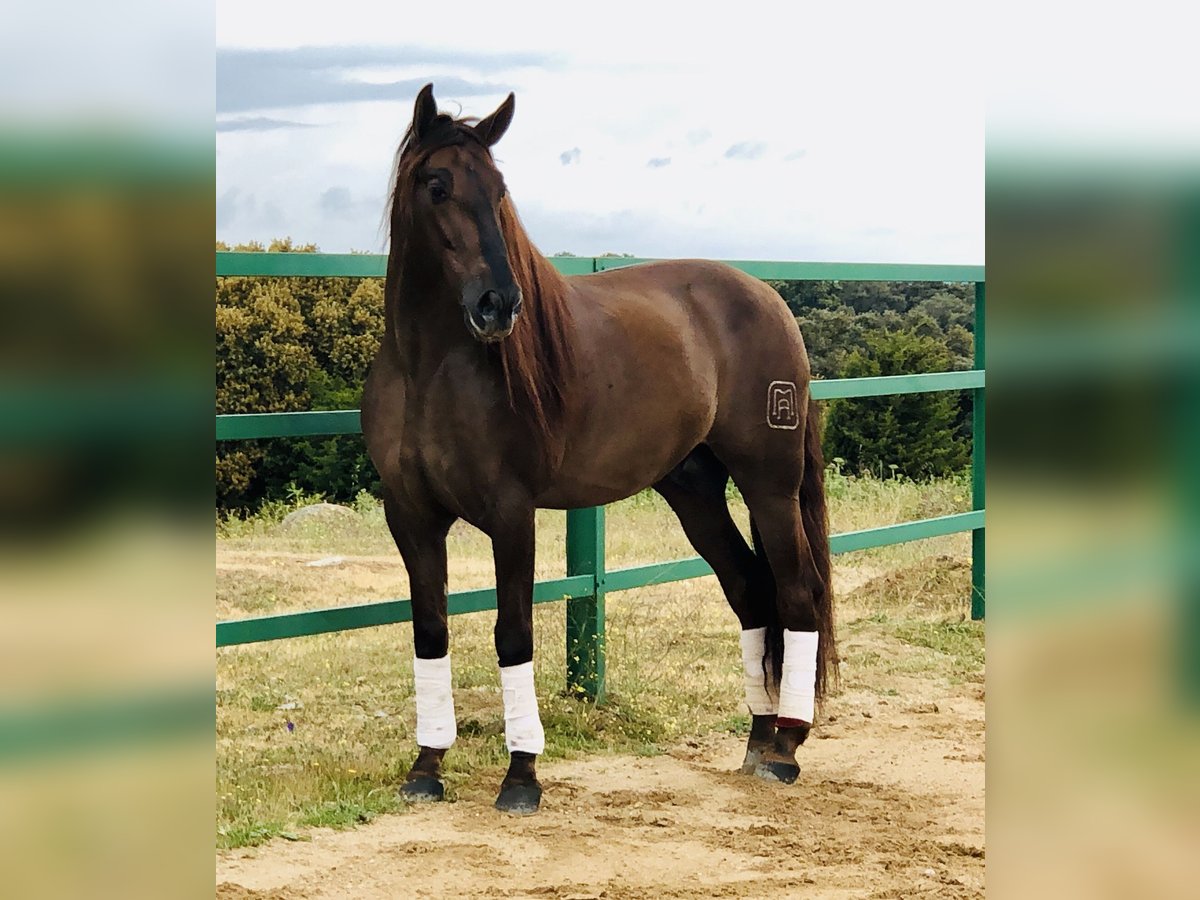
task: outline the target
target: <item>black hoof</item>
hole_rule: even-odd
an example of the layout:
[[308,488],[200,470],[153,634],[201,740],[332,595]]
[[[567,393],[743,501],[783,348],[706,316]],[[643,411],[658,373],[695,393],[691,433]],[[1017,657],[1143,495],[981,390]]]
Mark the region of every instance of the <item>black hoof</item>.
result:
[[781,782],[785,784],[791,784],[796,781],[800,773],[800,768],[797,764],[771,761],[758,763],[754,771],[756,776],[765,780]]
[[748,748],[742,765],[740,769],[740,774],[748,775],[755,774],[757,767],[763,762],[764,750],[755,748]]
[[405,782],[400,791],[401,797],[410,802],[427,802],[440,801],[444,799],[444,786],[440,780],[428,775],[418,775]]
[[502,787],[495,803],[495,809],[513,815],[525,816],[537,813],[539,809],[542,792],[541,786],[536,783],[518,783]]

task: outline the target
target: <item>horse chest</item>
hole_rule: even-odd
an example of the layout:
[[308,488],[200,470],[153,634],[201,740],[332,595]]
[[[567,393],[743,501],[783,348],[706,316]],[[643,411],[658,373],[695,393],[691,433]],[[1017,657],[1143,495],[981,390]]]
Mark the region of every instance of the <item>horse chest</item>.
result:
[[506,470],[511,429],[511,415],[500,392],[493,386],[473,380],[465,381],[448,372],[442,372],[424,384],[414,384],[405,412],[405,438],[400,460],[404,477],[422,479],[447,509],[471,521],[477,519],[490,505],[499,486],[512,479],[512,473]]

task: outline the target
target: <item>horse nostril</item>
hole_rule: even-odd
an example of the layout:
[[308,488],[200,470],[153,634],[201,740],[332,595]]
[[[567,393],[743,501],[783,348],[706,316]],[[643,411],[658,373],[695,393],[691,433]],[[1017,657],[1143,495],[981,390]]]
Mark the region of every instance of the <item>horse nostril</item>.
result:
[[495,291],[486,291],[480,299],[478,306],[478,311],[481,316],[490,318],[496,314],[499,300],[499,294]]

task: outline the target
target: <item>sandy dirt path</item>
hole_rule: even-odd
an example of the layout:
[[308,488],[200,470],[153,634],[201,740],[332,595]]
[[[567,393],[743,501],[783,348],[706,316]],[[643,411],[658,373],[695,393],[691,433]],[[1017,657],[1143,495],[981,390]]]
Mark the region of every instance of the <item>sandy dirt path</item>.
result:
[[418,807],[351,831],[313,830],[309,841],[275,840],[262,847],[222,852],[217,859],[217,898],[535,898],[627,900],[687,897],[981,897],[984,883],[984,705],[981,685],[965,684],[936,692],[914,680],[907,699],[859,693],[835,698],[828,717],[801,751],[802,776],[794,786],[771,785],[736,773],[743,751],[742,739],[726,735],[689,741],[658,757],[599,756],[542,764],[540,772],[546,791],[541,814],[525,819],[507,818],[491,810],[492,784],[471,785],[458,802]]

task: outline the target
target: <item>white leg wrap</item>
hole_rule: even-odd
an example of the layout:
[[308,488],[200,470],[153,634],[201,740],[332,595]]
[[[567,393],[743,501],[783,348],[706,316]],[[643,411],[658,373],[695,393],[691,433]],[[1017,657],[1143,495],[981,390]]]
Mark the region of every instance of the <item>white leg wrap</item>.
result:
[[539,716],[532,661],[514,666],[500,667],[500,672],[505,714],[506,745],[510,753],[515,751],[540,754],[544,751],[544,731]]
[[818,643],[818,633],[784,630],[784,656],[778,713],[779,718],[799,720],[810,723],[814,722],[815,690]]
[[417,716],[417,742],[419,746],[437,749],[448,749],[456,739],[456,724],[452,691],[450,658],[448,654],[440,659],[425,659],[414,657],[414,679]]
[[753,715],[776,715],[778,705],[777,690],[774,684],[768,684],[768,679],[772,678],[770,664],[764,669],[763,660],[765,649],[766,627],[742,630],[740,636],[744,675],[745,696],[748,707]]

